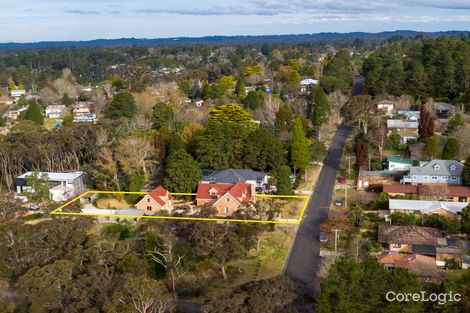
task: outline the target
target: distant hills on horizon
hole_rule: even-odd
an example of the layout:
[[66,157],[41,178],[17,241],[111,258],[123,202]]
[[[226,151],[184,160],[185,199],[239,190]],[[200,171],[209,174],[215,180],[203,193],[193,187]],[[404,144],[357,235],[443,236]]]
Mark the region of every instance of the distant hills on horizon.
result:
[[459,36],[462,34],[469,34],[469,31],[454,31],[426,32],[406,30],[398,30],[396,31],[387,31],[375,33],[363,32],[338,33],[334,32],[330,32],[306,34],[263,35],[217,36],[191,37],[157,38],[150,39],[144,38],[99,39],[84,41],[48,41],[17,43],[13,42],[0,43],[0,50],[14,50],[33,49],[55,47],[116,47],[131,46],[135,45],[140,46],[177,45],[205,44],[212,45],[272,43],[285,43],[292,44],[314,42],[319,42],[332,43],[353,41],[357,38],[361,38],[368,42],[379,42],[397,36],[411,38],[421,35],[431,38],[443,36]]

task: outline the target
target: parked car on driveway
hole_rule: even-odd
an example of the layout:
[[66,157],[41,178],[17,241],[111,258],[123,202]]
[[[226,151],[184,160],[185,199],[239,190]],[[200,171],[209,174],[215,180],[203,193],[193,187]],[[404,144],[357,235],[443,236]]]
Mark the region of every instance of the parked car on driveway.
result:
[[342,206],[342,200],[340,199],[336,199],[335,202],[335,206]]
[[344,176],[340,176],[338,179],[338,182],[342,184],[346,183],[346,178]]
[[320,233],[319,237],[319,241],[322,243],[326,243],[328,240],[328,239],[326,235],[327,234],[321,233]]

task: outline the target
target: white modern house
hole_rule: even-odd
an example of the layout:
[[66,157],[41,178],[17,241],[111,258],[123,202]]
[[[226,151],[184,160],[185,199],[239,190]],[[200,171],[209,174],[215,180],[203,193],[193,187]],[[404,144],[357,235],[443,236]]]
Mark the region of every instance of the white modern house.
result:
[[388,165],[388,170],[391,171],[405,171],[409,170],[412,166],[413,165],[413,161],[402,157],[403,156],[397,155],[392,155],[387,157]]
[[313,86],[318,84],[319,82],[320,81],[310,78],[306,78],[300,81],[301,93],[306,93],[309,86]]
[[[39,177],[46,176],[50,187],[49,191],[51,200],[59,202],[66,201],[82,193],[86,190],[84,182],[84,172],[39,172]],[[21,175],[16,178],[16,190],[19,195],[26,191],[31,192],[31,187],[27,186],[27,177],[33,174],[33,172],[28,172]]]
[[394,110],[394,105],[393,101],[389,100],[383,100],[379,102],[378,101],[377,108],[380,110],[385,112],[387,116],[392,116],[393,108]]
[[66,106],[64,105],[49,105],[45,110],[45,116],[48,118],[63,118],[68,112],[68,110]]
[[22,89],[15,89],[10,91],[10,95],[12,98],[16,98],[16,99],[26,95],[26,90]]

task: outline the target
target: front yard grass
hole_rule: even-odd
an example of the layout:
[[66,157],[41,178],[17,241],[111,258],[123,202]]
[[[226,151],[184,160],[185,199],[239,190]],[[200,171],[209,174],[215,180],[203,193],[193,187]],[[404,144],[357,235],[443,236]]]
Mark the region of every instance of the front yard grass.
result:
[[305,204],[308,199],[306,198],[258,198],[258,203],[262,205],[262,207],[267,208],[272,207],[276,207],[280,209],[280,218],[285,219],[295,219],[300,217],[300,214]]
[[276,230],[272,232],[266,232],[262,234],[259,252],[254,249],[250,252],[250,256],[233,261],[227,264],[227,272],[229,279],[225,282],[222,280],[212,286],[217,289],[231,289],[248,282],[258,280],[271,278],[281,274],[291,243],[294,237],[293,230]]
[[[298,185],[297,190],[305,190],[312,191],[314,187],[319,174],[321,170],[321,166],[319,165],[309,165],[307,170],[307,174],[305,171],[301,174],[299,186]],[[305,176],[307,176],[307,180],[306,181]]]

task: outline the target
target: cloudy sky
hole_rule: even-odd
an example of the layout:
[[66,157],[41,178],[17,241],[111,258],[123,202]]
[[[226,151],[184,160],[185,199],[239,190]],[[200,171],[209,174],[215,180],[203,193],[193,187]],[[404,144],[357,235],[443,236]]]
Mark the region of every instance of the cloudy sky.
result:
[[193,37],[211,35],[244,35],[289,34],[328,32],[348,32],[357,31],[376,32],[392,30],[411,30],[430,31],[453,30],[470,30],[470,0],[290,0],[18,0],[14,1],[0,0],[0,42],[23,42],[53,40],[85,40],[101,38],[121,38],[125,37],[148,38],[176,37],[183,36]]

